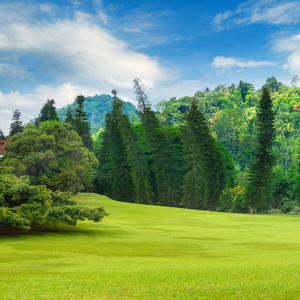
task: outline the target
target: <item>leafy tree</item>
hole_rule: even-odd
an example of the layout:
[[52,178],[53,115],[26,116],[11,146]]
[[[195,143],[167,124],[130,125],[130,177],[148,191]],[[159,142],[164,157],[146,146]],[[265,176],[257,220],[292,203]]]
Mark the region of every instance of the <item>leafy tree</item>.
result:
[[244,103],[246,101],[246,97],[249,92],[254,89],[253,85],[249,83],[241,81],[239,82],[238,91],[242,92],[241,93],[241,95]]
[[277,79],[273,76],[269,78],[267,78],[265,86],[266,88],[270,88],[268,89],[273,92],[277,92],[282,85],[282,83],[277,81]]
[[78,206],[75,202],[70,200],[70,194],[58,191],[54,192],[48,189],[43,185],[31,186],[29,176],[24,176],[18,177],[10,172],[9,168],[2,168],[0,170],[0,223],[6,225],[12,226],[22,230],[30,230],[32,223],[36,224],[59,223],[70,225],[76,225],[77,221],[88,219],[97,222],[101,221],[103,217],[108,215],[102,207],[92,209]]
[[22,121],[20,120],[21,114],[20,110],[18,109],[16,109],[13,114],[13,119],[12,117],[13,122],[10,127],[11,127],[10,136],[12,136],[23,131],[24,130],[24,126],[22,125]]
[[16,167],[14,173],[19,176],[24,175],[28,175],[32,184],[37,185],[43,184],[53,191],[68,191],[75,193],[82,190],[91,185],[95,171],[94,169],[97,165],[97,160],[94,154],[90,152],[84,147],[80,138],[76,132],[69,129],[69,125],[56,121],[46,121],[37,126],[29,123],[25,128],[22,134],[17,134],[10,138],[11,143],[6,143],[4,147],[6,154],[3,161],[4,165]]
[[76,107],[74,117],[74,129],[79,135],[82,139],[84,145],[87,149],[92,150],[93,144],[93,143],[90,132],[90,124],[88,118],[87,119],[87,114],[84,109],[84,105],[85,97],[82,95],[78,95],[75,100],[78,106]]
[[273,110],[273,104],[267,88],[263,88],[262,95],[258,106],[257,119],[257,149],[255,159],[249,170],[249,182],[246,191],[246,203],[250,208],[250,213],[253,214],[254,210],[267,208],[268,203],[269,188],[274,164],[274,157],[272,151],[273,142],[275,138],[275,129],[274,125],[275,119],[275,113]]
[[55,106],[54,107],[55,101],[52,99],[48,99],[46,103],[43,106],[40,112],[39,116],[37,120],[38,123],[50,120],[55,120],[59,121],[59,120]]

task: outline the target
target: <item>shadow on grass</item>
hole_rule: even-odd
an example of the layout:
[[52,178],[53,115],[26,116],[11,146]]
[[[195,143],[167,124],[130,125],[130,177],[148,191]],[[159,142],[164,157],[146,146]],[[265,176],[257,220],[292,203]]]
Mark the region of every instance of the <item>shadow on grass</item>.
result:
[[20,230],[14,227],[0,224],[0,239],[9,238],[18,238],[26,236],[35,236],[51,234],[52,235],[79,235],[77,236],[84,235],[96,235],[99,237],[118,237],[123,236],[129,234],[124,230],[117,230],[113,228],[104,228],[106,229],[98,228],[93,229],[89,228],[85,228],[82,226],[77,227],[75,226],[71,226],[59,224],[58,228],[50,224],[42,225],[32,225],[32,229],[28,231]]

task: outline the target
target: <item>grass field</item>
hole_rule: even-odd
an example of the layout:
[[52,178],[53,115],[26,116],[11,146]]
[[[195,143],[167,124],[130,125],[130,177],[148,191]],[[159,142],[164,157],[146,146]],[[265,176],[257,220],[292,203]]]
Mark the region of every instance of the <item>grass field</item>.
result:
[[296,216],[272,215],[252,215],[230,214],[133,204],[117,202],[95,194],[81,194],[75,197],[81,205],[93,207],[102,206],[111,214],[100,223],[80,222],[76,227],[60,226],[58,231],[51,229],[36,229],[26,234],[0,234],[0,299],[300,299],[300,218]]

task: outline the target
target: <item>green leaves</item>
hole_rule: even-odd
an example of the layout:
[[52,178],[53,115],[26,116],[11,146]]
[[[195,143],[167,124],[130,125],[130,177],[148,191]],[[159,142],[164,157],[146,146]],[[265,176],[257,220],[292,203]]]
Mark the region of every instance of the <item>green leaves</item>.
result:
[[43,185],[34,186],[30,185],[29,177],[27,176],[18,177],[12,174],[3,174],[3,171],[0,175],[0,185],[1,189],[0,200],[0,223],[3,224],[12,226],[22,230],[30,230],[32,223],[36,224],[59,223],[70,225],[76,225],[77,221],[86,219],[98,222],[102,220],[104,216],[108,215],[102,207],[93,209],[77,206],[75,202],[70,200],[70,193],[58,191],[54,192],[48,189]]

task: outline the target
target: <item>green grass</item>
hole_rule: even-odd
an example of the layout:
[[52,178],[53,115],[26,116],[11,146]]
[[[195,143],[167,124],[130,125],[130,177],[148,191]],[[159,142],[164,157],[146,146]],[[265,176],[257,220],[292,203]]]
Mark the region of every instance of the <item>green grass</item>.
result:
[[80,222],[76,227],[60,226],[58,231],[51,229],[34,229],[32,233],[0,235],[0,299],[300,299],[300,218],[296,216],[270,215],[248,215],[219,213],[163,207],[139,205],[119,202],[94,194],[81,194],[75,197],[81,205],[92,207],[103,206],[111,214],[100,223]]

